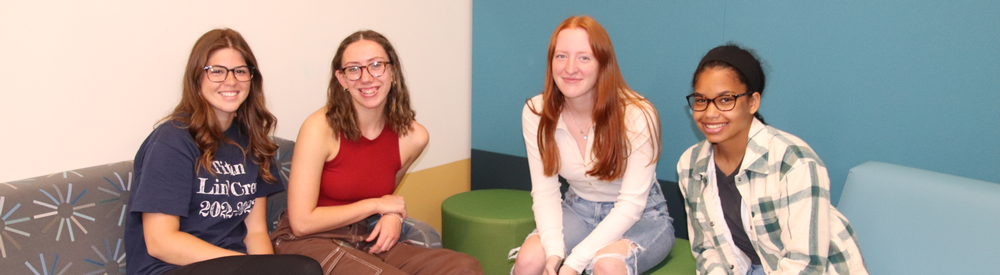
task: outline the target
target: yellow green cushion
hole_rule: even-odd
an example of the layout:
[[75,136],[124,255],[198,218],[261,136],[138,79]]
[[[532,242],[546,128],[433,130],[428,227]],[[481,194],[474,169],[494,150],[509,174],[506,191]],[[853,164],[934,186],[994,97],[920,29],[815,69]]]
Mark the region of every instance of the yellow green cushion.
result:
[[456,194],[446,199],[442,204],[442,242],[444,247],[473,256],[479,260],[486,274],[509,274],[514,261],[506,259],[510,250],[520,246],[526,237],[535,227],[533,213],[531,209],[532,201],[529,191],[500,189],[489,189],[472,191]]

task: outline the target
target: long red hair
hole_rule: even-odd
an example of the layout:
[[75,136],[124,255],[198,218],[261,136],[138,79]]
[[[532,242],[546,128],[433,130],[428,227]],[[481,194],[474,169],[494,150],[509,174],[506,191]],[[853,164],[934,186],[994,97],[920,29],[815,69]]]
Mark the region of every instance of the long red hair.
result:
[[181,101],[165,120],[181,122],[185,124],[202,154],[194,168],[197,172],[199,165],[213,175],[212,163],[217,148],[220,142],[240,146],[225,136],[214,110],[208,101],[201,96],[201,85],[205,71],[205,67],[211,55],[221,49],[230,48],[239,52],[253,73],[249,93],[245,101],[238,108],[233,122],[239,126],[239,130],[250,138],[247,148],[241,148],[245,154],[254,156],[252,161],[260,167],[260,175],[268,183],[276,183],[276,177],[269,172],[278,147],[269,137],[276,127],[276,118],[267,110],[262,87],[263,77],[258,67],[257,61],[248,44],[237,31],[230,29],[214,29],[201,36],[192,48],[183,79]]
[[537,141],[546,176],[556,175],[560,167],[559,150],[554,139],[555,129],[565,102],[565,97],[555,83],[552,68],[557,36],[561,30],[577,28],[584,29],[588,34],[591,48],[599,65],[597,81],[595,85],[593,113],[591,115],[595,123],[592,152],[597,161],[593,168],[587,171],[587,175],[596,177],[602,180],[612,180],[622,178],[626,168],[631,146],[628,138],[625,119],[626,107],[632,104],[641,109],[646,117],[649,134],[655,155],[650,164],[655,163],[660,155],[660,134],[658,117],[655,109],[650,102],[630,89],[626,83],[619,69],[610,37],[602,26],[589,16],[573,16],[563,21],[552,34],[549,45],[542,110],[536,110],[532,104],[528,104],[531,111],[541,117],[539,125]]

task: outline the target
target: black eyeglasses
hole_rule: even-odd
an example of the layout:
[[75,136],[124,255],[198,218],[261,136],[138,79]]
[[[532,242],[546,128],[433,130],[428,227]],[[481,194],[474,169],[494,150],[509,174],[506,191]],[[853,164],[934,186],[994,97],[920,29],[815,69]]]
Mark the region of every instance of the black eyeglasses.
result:
[[710,99],[697,94],[693,94],[686,96],[689,107],[694,111],[705,111],[711,103],[715,104],[716,108],[721,111],[729,111],[734,109],[738,98],[752,94],[752,92],[747,92],[747,93],[735,95],[723,95]]
[[376,61],[366,66],[347,66],[339,70],[347,77],[347,79],[352,81],[360,79],[362,76],[362,70],[367,69],[368,73],[373,77],[378,77],[385,73],[387,65],[393,63],[390,61]]
[[230,69],[223,66],[205,66],[204,69],[209,80],[216,83],[223,82],[228,78],[229,72],[233,72],[234,78],[238,81],[242,82],[246,82],[251,80],[253,76],[253,69],[248,66],[241,66]]

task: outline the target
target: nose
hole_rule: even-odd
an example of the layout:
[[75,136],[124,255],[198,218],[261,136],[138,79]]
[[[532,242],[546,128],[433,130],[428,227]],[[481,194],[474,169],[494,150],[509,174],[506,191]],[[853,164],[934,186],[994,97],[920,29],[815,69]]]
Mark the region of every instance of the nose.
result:
[[572,75],[578,72],[578,66],[577,62],[574,58],[570,57],[565,57],[563,58],[559,58],[555,60],[555,64],[554,62],[552,67],[557,68],[561,65],[561,72]]
[[576,63],[577,63],[575,59],[571,58],[566,61],[566,66],[564,70],[568,73],[573,74],[577,72],[578,71],[578,67]]
[[235,72],[233,71],[228,71],[224,80],[224,84],[232,86],[232,85],[236,85],[237,80],[236,79]]
[[362,67],[361,70],[362,70],[361,75],[359,79],[362,82],[369,82],[373,80],[374,78],[371,73],[371,71],[369,71],[367,67]]
[[707,117],[711,118],[718,117],[721,113],[721,109],[720,111],[714,102],[710,102],[705,110],[703,111]]

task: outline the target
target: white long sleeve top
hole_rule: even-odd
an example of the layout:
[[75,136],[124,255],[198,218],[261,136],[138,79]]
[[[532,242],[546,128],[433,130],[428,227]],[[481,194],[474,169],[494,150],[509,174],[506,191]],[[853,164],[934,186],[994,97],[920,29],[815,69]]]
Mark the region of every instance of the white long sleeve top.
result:
[[[533,113],[527,104],[533,104],[536,110],[542,110],[543,97],[539,95],[532,98],[525,106],[522,113],[522,128],[526,146],[532,184],[533,209],[536,223],[546,257],[557,256],[565,259],[564,264],[579,272],[583,271],[588,266],[598,250],[622,238],[623,234],[637,222],[644,208],[651,187],[656,180],[655,173],[656,162],[652,162],[656,151],[650,136],[649,127],[657,127],[658,123],[650,123],[649,119],[658,119],[655,114],[647,114],[645,110],[633,104],[626,108],[625,120],[627,131],[626,135],[630,142],[630,151],[625,172],[622,178],[610,181],[603,181],[585,174],[596,162],[592,152],[593,138],[587,140],[585,158],[580,156],[577,144],[568,131],[564,119],[558,120],[554,136],[559,151],[560,167],[558,174],[565,178],[574,192],[584,199],[596,202],[615,202],[615,206],[604,220],[580,243],[566,257],[563,232],[560,184],[556,175],[545,176],[537,139],[537,135],[540,116]],[[587,136],[593,137],[593,127]]]

